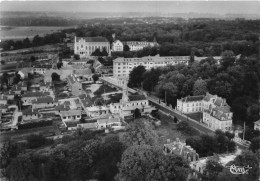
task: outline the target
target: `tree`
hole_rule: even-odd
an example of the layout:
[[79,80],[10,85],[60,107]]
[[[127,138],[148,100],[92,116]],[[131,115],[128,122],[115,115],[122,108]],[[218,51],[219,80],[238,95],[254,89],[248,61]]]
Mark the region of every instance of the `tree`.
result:
[[53,83],[55,81],[60,81],[60,75],[54,72],[53,72],[51,76],[52,78]]
[[57,68],[60,69],[63,65],[63,63],[59,61],[57,64]]
[[92,77],[94,82],[98,81],[99,77],[99,75],[98,74],[94,74]]
[[105,47],[103,47],[102,52],[102,56],[108,56],[108,53]]
[[128,45],[124,45],[123,48],[124,53],[125,52],[130,51],[130,47]]
[[42,146],[46,143],[47,140],[46,139],[44,136],[39,134],[40,135],[33,134],[31,135],[30,135],[26,138],[27,142],[28,149],[29,148],[31,149],[36,148]]
[[205,95],[207,91],[207,85],[206,81],[202,80],[204,79],[199,78],[199,79],[195,81],[193,88],[193,94],[194,96],[201,95]]
[[118,167],[119,167],[119,173],[116,177],[116,180],[186,180],[188,175],[189,167],[187,163],[180,157],[175,156],[171,155],[164,155],[160,149],[156,147],[152,147],[147,145],[136,145],[130,147],[123,153],[122,157],[121,162]]
[[5,65],[6,62],[3,60],[1,60],[1,65]]
[[74,59],[76,60],[80,60],[80,56],[78,54],[74,54]]
[[90,55],[93,56],[103,56],[103,55],[99,48],[98,48]]
[[223,168],[223,166],[221,164],[214,160],[207,160],[206,165],[204,178],[205,180],[209,180],[213,181],[216,180],[217,177],[220,172],[222,172]]
[[141,117],[141,113],[139,109],[137,107],[134,111],[134,116],[132,117],[136,118],[140,118]]
[[15,159],[14,157],[10,164],[7,168],[7,178],[8,178],[13,181],[24,181],[29,180],[30,176],[32,176],[32,172],[33,168],[34,167],[29,154],[27,153],[23,154],[19,154]]
[[30,62],[34,62],[36,60],[35,56],[31,56],[30,58]]
[[132,122],[131,121],[129,125],[127,128],[127,132],[124,134],[123,139],[128,147],[134,145],[145,145],[143,144],[154,146],[158,145],[158,136],[153,130],[150,124],[144,124],[145,119],[143,118],[139,118],[141,119],[137,119]]
[[251,140],[251,143],[249,149],[253,151],[254,153],[258,150],[260,149],[260,136],[258,137],[256,137]]
[[131,87],[140,87],[143,80],[143,73],[146,71],[144,66],[140,65],[141,66],[136,67],[131,71],[129,75],[129,79],[128,86]]

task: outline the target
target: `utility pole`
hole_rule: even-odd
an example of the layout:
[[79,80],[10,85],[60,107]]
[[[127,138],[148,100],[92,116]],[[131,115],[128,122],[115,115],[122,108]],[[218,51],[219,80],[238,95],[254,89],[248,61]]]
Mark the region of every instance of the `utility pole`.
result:
[[165,89],[165,103],[167,106],[166,97],[167,93]]
[[244,128],[243,135],[243,139],[244,141],[245,131],[245,120],[244,123]]

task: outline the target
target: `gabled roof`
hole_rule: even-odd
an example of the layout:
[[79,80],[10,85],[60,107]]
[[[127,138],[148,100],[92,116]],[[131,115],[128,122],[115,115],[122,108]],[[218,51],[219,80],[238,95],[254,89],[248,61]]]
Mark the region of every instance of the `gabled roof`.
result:
[[259,125],[260,125],[260,120],[259,120],[255,122],[253,123]]
[[36,68],[44,68],[48,69],[52,68],[52,65],[50,64],[36,64],[31,67]]
[[29,115],[38,114],[38,110],[34,109],[33,110],[31,109],[27,109],[22,111],[23,115]]
[[89,123],[77,124],[77,127],[82,128],[89,129],[93,129],[97,128],[97,122],[93,122],[95,123]]
[[82,111],[80,110],[70,110],[66,111],[61,111],[61,115],[64,116],[68,116],[81,115]]
[[77,42],[81,41],[79,40],[82,39],[86,42],[110,42],[104,37],[99,37],[101,36],[97,37],[76,37],[76,42]]
[[205,95],[200,95],[198,96],[188,96],[181,99],[183,102],[192,102],[199,101],[203,100],[204,96]]
[[45,93],[41,92],[28,92],[22,95],[24,96],[21,97],[44,97],[50,95],[50,93],[48,92],[43,92]]
[[54,102],[58,102],[56,100],[49,96],[45,97],[37,98],[37,99],[32,101],[33,104],[47,103]]
[[210,101],[211,98],[216,97],[217,97],[217,95],[213,95],[207,92],[206,95],[203,100],[208,101]]
[[146,97],[143,95],[132,95],[128,96],[129,100],[132,101],[145,100],[146,100]]
[[70,106],[64,104],[60,104],[62,105],[55,106],[55,110],[58,111],[66,111],[70,110]]

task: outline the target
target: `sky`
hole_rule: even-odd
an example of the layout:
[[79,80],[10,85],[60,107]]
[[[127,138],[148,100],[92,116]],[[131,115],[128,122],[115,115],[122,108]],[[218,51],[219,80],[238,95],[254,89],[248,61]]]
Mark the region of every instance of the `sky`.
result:
[[145,12],[168,13],[187,13],[191,12],[200,13],[204,13],[225,14],[229,13],[236,14],[260,14],[260,1],[210,1],[212,0],[204,1],[143,1],[127,1],[123,0],[119,1],[27,1],[8,1],[2,0],[0,6],[0,11],[51,11],[55,12],[59,11],[64,12]]

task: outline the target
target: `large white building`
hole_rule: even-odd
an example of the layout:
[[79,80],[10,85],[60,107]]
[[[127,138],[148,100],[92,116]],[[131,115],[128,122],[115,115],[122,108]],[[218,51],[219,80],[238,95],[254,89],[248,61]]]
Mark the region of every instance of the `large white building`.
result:
[[112,51],[123,51],[124,47],[124,45],[127,45],[129,47],[129,51],[136,51],[141,50],[146,47],[153,47],[158,46],[160,45],[156,42],[139,41],[130,41],[122,42],[119,40],[117,40],[112,43]]
[[190,58],[189,56],[175,56],[161,57],[158,55],[156,56],[150,56],[139,58],[123,58],[121,57],[114,60],[113,61],[113,73],[114,77],[128,77],[130,72],[132,71],[132,69],[140,65],[144,66],[146,69],[147,70],[153,68],[170,65],[174,65],[182,63],[188,65]]
[[187,114],[191,113],[202,112],[203,113],[201,121],[205,124],[210,128],[214,130],[220,129],[223,131],[231,131],[232,129],[232,120],[233,114],[230,109],[230,106],[227,104],[225,99],[217,96],[218,95],[212,95],[208,93],[207,92],[205,96],[190,96],[180,99],[177,100],[177,104],[176,109],[181,112]]
[[102,52],[104,48],[110,56],[110,43],[106,38],[102,37],[75,37],[74,44],[74,54],[78,54],[80,57],[84,57],[91,56],[93,52],[95,52],[96,49],[98,49]]

